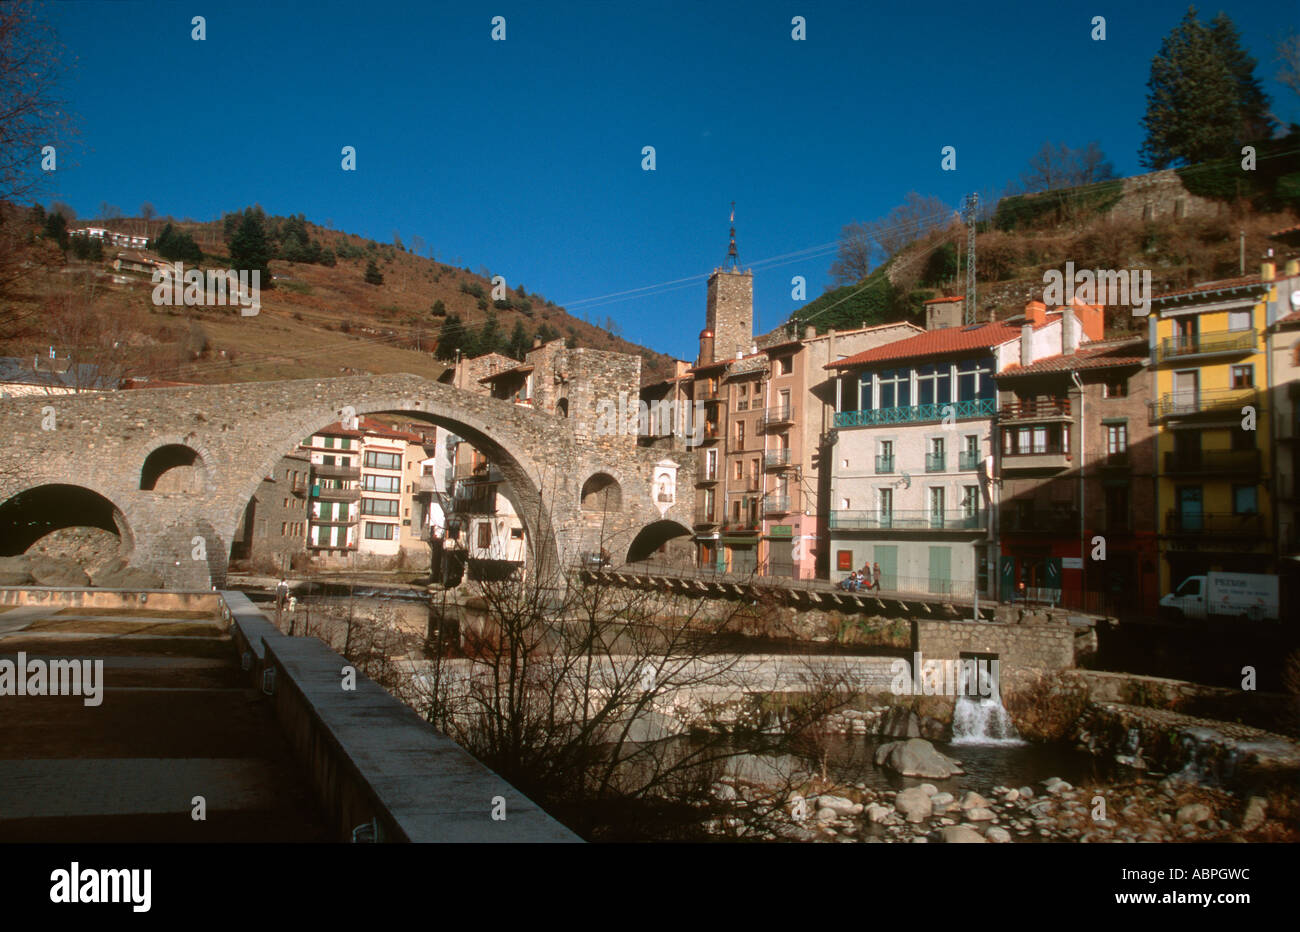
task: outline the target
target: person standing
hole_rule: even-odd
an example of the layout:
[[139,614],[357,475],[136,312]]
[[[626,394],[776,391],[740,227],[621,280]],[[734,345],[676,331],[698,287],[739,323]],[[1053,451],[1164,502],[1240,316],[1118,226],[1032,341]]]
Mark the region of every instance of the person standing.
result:
[[874,583],[873,587],[876,591],[880,591],[880,570],[878,562],[872,564],[872,574]]
[[863,586],[866,590],[872,590],[874,577],[870,562],[866,562],[860,572],[862,578]]

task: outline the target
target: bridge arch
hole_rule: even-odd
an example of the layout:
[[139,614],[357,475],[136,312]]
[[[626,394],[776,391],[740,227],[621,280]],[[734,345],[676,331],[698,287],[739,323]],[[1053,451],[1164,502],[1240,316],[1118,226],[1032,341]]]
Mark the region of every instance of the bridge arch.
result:
[[0,556],[20,555],[47,535],[61,529],[75,527],[94,527],[114,534],[119,539],[118,556],[127,557],[134,548],[134,536],[124,511],[104,493],[86,485],[52,482],[32,486],[14,494],[0,504]]
[[626,561],[630,563],[649,560],[658,549],[669,541],[688,536],[693,532],[679,521],[664,519],[644,526],[635,536],[628,549]]
[[607,471],[599,471],[588,477],[583,483],[580,494],[580,506],[583,513],[602,512],[617,512],[622,510],[622,485],[616,477]]
[[139,489],[143,491],[201,493],[206,490],[208,480],[206,460],[200,451],[188,442],[170,442],[154,447],[145,458],[139,473]]

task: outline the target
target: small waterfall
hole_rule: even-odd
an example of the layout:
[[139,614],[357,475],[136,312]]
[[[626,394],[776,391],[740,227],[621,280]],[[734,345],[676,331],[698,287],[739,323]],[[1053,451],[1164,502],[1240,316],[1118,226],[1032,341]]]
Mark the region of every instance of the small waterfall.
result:
[[952,722],[953,745],[990,745],[1017,746],[1025,743],[1020,737],[1010,717],[997,696],[987,698],[962,696],[957,699]]

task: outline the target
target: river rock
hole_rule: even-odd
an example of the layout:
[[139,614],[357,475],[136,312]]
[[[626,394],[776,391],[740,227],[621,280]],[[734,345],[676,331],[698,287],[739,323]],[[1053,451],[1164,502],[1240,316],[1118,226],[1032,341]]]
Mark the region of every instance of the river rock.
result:
[[988,800],[979,794],[973,791],[968,791],[962,799],[960,805],[963,810],[969,810],[977,808],[986,808],[990,805]]
[[1245,831],[1252,831],[1262,825],[1266,817],[1267,805],[1265,798],[1258,796],[1252,796],[1248,801],[1246,809],[1241,821],[1241,829]]
[[163,579],[159,573],[129,566],[125,559],[119,557],[112,560],[99,569],[91,577],[90,582],[93,587],[112,589],[159,589],[163,587]]
[[30,559],[30,571],[35,584],[42,586],[68,588],[83,588],[89,586],[89,578],[83,569],[75,564],[65,561],[39,555]]
[[902,706],[892,706],[881,719],[879,735],[887,737],[906,738],[920,737],[921,733],[919,719],[915,712]]
[[937,787],[933,784],[929,783],[923,783],[918,788],[922,790],[932,797],[936,795],[939,792]]
[[0,557],[0,585],[9,586],[21,586],[31,582],[30,559],[26,556],[21,555],[17,556]]
[[1006,830],[997,826],[991,826],[986,829],[985,836],[986,840],[991,843],[1009,843],[1012,841],[1011,834]]
[[983,821],[991,821],[996,818],[996,814],[992,809],[985,807],[975,807],[965,811],[964,815],[967,820],[976,822]]
[[953,794],[945,792],[940,792],[931,797],[932,807],[937,811],[943,811],[953,804],[955,800]]
[[866,810],[867,816],[870,822],[878,824],[886,821],[892,811],[890,808],[873,802]]
[[737,798],[737,793],[734,787],[724,783],[719,782],[714,784],[711,790],[713,797],[720,801],[735,801]]
[[1202,803],[1193,803],[1182,806],[1177,813],[1177,819],[1178,823],[1194,824],[1206,821],[1212,818],[1212,812],[1208,806]]
[[832,822],[836,820],[838,816],[835,810],[828,807],[822,807],[817,810],[815,817],[817,822]]
[[986,838],[973,828],[961,825],[942,828],[941,833],[943,843],[986,843]]
[[1019,796],[1024,799],[1032,799],[1034,795],[1034,791],[1029,786],[1023,786],[1018,788]]
[[828,808],[835,812],[838,817],[853,815],[863,812],[863,806],[844,797],[832,795],[822,795],[817,798],[817,805],[821,808]]
[[895,808],[904,815],[908,822],[919,823],[930,817],[932,813],[931,797],[919,788],[913,787],[899,793],[895,800]]
[[874,760],[877,766],[886,766],[904,775],[935,779],[946,779],[962,772],[959,763],[938,752],[929,741],[919,738],[912,738],[905,741],[888,742],[877,749]]

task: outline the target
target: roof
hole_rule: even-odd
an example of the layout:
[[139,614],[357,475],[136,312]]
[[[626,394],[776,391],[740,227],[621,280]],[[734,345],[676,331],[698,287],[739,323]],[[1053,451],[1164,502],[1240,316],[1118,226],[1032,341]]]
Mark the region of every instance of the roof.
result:
[[313,434],[359,438],[366,437],[377,437],[385,439],[398,439],[417,444],[423,444],[423,438],[410,432],[395,430],[367,416],[362,416],[357,419],[358,429],[346,429],[337,421],[325,427],[314,432]]
[[1167,298],[1189,296],[1201,294],[1211,294],[1216,292],[1254,286],[1263,288],[1267,287],[1272,283],[1263,281],[1257,273],[1253,275],[1200,283],[1191,287],[1156,295],[1151,299],[1157,301]]
[[535,367],[531,364],[520,364],[512,367],[493,371],[487,375],[482,377],[478,381],[481,383],[489,382],[510,375],[524,375],[533,371]]
[[52,371],[46,368],[32,370],[29,357],[0,357],[0,383],[19,384],[62,389],[109,390],[116,388],[116,380],[99,376],[99,367],[89,364],[79,364],[60,371]]
[[1071,355],[1058,354],[1037,361],[1028,366],[1011,365],[998,374],[996,378],[1026,376],[1054,373],[1064,373],[1077,370],[1127,367],[1144,365],[1148,360],[1145,337],[1137,337],[1084,343]]
[[[1018,339],[1021,333],[1021,324],[1004,321],[992,321],[970,327],[948,328],[926,332],[913,337],[886,344],[828,364],[825,369],[842,369],[895,360],[949,355],[991,348]],[[1036,330],[1062,318],[1058,311],[1046,315],[1043,323],[1036,325]]]
[[952,302],[964,301],[964,296],[950,296],[946,297],[933,298],[923,302],[923,304],[951,303]]

